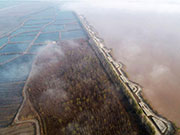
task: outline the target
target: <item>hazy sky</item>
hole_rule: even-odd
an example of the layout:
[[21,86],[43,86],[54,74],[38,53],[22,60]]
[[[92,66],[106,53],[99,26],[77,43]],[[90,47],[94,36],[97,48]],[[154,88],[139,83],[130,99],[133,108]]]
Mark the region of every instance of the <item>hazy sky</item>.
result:
[[[120,10],[127,11],[125,10],[129,11],[144,12],[144,11],[149,12],[156,12],[160,13],[164,12],[171,13],[180,13],[180,1],[176,0],[110,0],[84,0],[85,2],[86,3],[81,3],[82,5],[81,9],[83,6],[84,8],[84,4],[86,4],[91,7],[97,8],[97,7],[102,9],[104,8]],[[70,8],[74,7],[75,3],[72,3],[72,7],[70,7]],[[79,8],[80,8],[80,3],[77,3]]]
[[[166,12],[171,12],[169,13],[176,12],[180,12],[180,0],[36,0],[39,1],[43,1],[58,2],[65,1],[78,2],[78,5],[80,1],[85,2],[85,3],[81,3],[84,4],[86,3],[89,6],[92,6],[102,8],[111,8],[121,10],[146,11]],[[16,0],[2,0],[8,2],[14,1]],[[30,0],[17,0],[20,1],[32,1]],[[31,0],[33,1],[35,0]],[[73,4],[75,4],[74,2]]]

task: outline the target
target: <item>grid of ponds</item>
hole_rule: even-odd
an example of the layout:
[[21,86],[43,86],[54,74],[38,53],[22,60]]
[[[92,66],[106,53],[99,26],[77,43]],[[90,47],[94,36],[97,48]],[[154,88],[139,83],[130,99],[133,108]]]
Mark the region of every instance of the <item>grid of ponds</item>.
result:
[[68,40],[80,38],[85,38],[87,37],[80,24],[74,13],[70,11],[61,11],[55,8],[49,8],[41,12],[27,16],[26,21],[19,27],[15,30],[10,33],[10,34],[0,38],[0,127],[4,127],[11,123],[17,112],[21,104],[23,99],[22,94],[22,90],[31,70],[32,64],[35,57],[39,49],[46,45],[47,41],[55,41],[57,42],[61,40]]

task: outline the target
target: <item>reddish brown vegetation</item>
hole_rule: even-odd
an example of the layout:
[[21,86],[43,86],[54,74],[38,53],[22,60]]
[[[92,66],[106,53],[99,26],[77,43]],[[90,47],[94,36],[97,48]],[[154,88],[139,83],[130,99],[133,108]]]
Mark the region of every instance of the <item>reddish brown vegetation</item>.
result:
[[[60,46],[64,54],[56,52],[52,54],[53,53],[48,53],[48,55],[38,55],[34,68],[35,74],[32,70],[32,75],[28,85],[28,92],[32,103],[37,112],[39,113],[45,134],[52,135],[99,135],[136,135],[141,134],[140,128],[132,120],[133,118],[125,110],[121,100],[119,93],[115,89],[108,76],[103,69],[99,61],[94,53],[88,44],[85,40],[80,40],[73,42],[67,42],[59,43],[58,46]],[[79,44],[78,46],[74,46],[73,44]]]

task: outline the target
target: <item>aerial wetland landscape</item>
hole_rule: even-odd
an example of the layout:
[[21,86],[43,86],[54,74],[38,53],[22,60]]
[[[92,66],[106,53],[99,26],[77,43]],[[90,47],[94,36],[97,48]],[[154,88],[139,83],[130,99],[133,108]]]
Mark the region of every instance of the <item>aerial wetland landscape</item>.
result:
[[103,40],[98,34],[86,17],[72,10],[65,10],[62,6],[65,2],[59,2],[58,5],[50,2],[31,2],[15,2],[3,3],[0,7],[0,66],[0,135],[178,135],[178,128],[173,122],[154,111],[150,103],[146,101],[142,95],[142,88],[139,84],[129,80],[128,74],[123,68],[125,65],[115,59],[112,49],[107,48]]

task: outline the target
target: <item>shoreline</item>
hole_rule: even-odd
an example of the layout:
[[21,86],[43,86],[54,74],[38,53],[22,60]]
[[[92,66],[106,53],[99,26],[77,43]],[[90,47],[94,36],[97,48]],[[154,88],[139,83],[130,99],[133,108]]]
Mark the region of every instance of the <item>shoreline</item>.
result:
[[[99,52],[103,53],[104,57],[106,57],[105,59],[111,64],[112,68],[115,68],[112,70],[115,70],[117,76],[119,76],[120,81],[122,81],[125,86],[127,91],[130,92],[131,96],[131,98],[135,100],[135,101],[139,106],[143,112],[143,113],[149,121],[155,130],[155,134],[164,135],[162,134],[167,134],[174,132],[174,127],[173,127],[171,122],[162,116],[160,115],[155,111],[153,109],[150,104],[151,103],[147,103],[141,93],[143,88],[142,87],[142,86],[137,83],[130,80],[127,74],[124,70],[124,68],[123,70],[124,64],[119,63],[115,61],[115,60],[111,54],[111,50],[104,46],[104,44],[101,39],[97,36],[98,34],[92,30],[92,26],[90,25],[89,24],[84,16],[81,16],[77,15],[84,29],[87,33],[90,40],[93,40],[97,49],[99,49]],[[130,90],[127,90],[128,89]]]

